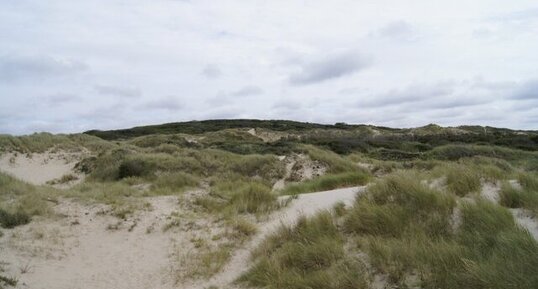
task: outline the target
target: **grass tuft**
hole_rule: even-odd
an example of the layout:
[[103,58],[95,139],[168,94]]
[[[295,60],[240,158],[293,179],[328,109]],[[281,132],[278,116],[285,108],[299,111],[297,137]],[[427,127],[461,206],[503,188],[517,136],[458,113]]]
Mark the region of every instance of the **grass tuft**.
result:
[[370,177],[368,173],[364,171],[357,171],[355,172],[350,172],[331,175],[327,175],[323,176],[310,180],[295,184],[291,184],[282,190],[281,194],[286,195],[291,195],[336,189],[338,188],[354,186],[360,185],[364,185],[369,181]]

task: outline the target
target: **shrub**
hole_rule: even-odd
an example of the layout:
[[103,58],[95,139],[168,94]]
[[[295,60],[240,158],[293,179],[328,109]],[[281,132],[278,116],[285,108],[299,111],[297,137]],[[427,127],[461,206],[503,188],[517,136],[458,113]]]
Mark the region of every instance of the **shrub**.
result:
[[28,224],[31,220],[31,217],[27,214],[23,212],[17,212],[11,213],[3,209],[0,209],[0,225],[4,228],[13,228],[17,226],[22,225]]
[[118,169],[118,178],[121,179],[129,177],[141,177],[150,175],[152,171],[152,166],[147,162],[143,160],[139,159],[128,159],[123,161],[120,165]]
[[12,277],[8,277],[1,275],[0,276],[0,289],[3,289],[5,285],[6,286],[9,286],[14,287],[17,285],[18,281],[18,280]]

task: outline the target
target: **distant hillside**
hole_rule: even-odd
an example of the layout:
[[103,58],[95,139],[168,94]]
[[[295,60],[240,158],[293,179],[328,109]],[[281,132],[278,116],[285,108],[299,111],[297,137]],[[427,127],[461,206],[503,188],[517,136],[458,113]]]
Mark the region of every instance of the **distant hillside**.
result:
[[235,120],[214,120],[194,121],[170,123],[136,127],[128,129],[110,130],[105,131],[95,130],[91,130],[84,133],[94,135],[107,140],[123,139],[153,134],[175,134],[179,133],[192,134],[197,134],[235,128],[263,128],[278,131],[288,131],[292,130],[299,131],[311,129],[328,129],[335,128],[338,126],[283,120],[265,120],[243,119]]
[[503,128],[476,126],[442,127],[438,125],[432,124],[416,128],[392,128],[359,124],[353,124],[337,123],[333,125],[281,120],[235,119],[237,120],[211,120],[182,122],[136,127],[127,129],[100,131],[102,130],[92,130],[84,133],[108,140],[124,140],[142,136],[158,134],[200,134],[228,129],[241,129],[254,128],[287,133],[289,138],[303,142],[326,146],[339,153],[344,153],[366,146],[373,147],[396,148],[400,149],[401,143],[408,142],[430,146],[459,143],[487,144],[503,146],[534,151],[538,150],[538,131],[532,131],[514,130]]

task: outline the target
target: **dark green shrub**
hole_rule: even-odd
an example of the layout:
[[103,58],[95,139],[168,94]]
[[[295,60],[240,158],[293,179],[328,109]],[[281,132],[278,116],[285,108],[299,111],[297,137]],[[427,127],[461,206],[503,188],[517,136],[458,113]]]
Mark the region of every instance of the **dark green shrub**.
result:
[[11,213],[5,210],[1,209],[0,210],[0,225],[4,228],[13,228],[17,226],[27,224],[31,221],[31,217],[27,214],[22,212],[19,212]]
[[119,167],[118,172],[118,178],[121,179],[129,177],[137,177],[148,176],[152,171],[152,165],[147,162],[143,160],[139,159],[127,159],[122,162]]
[[89,157],[85,158],[76,164],[74,168],[78,171],[87,174],[89,174],[93,172],[96,166],[96,162],[97,158],[93,156],[91,157]]
[[14,287],[17,285],[18,281],[17,279],[11,277],[7,277],[0,275],[0,289],[3,289],[5,285],[6,286]]

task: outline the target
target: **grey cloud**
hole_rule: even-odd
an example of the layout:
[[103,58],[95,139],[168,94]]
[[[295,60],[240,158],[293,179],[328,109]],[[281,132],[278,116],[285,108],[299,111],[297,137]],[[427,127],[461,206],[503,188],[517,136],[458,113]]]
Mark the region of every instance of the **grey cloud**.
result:
[[230,93],[231,96],[240,97],[252,96],[259,95],[263,94],[263,90],[260,87],[256,86],[246,86],[234,92]]
[[96,85],[94,88],[99,94],[104,95],[118,96],[122,97],[131,98],[135,98],[141,96],[141,92],[138,88],[132,87],[124,87],[105,85]]
[[213,105],[221,105],[233,102],[235,98],[240,98],[254,96],[262,95],[264,92],[260,87],[256,86],[246,86],[238,90],[231,92],[220,91],[213,97],[206,99],[206,103]]
[[56,105],[66,103],[73,102],[79,99],[79,97],[73,94],[67,93],[58,93],[56,94],[50,95],[46,97],[46,101],[47,101],[49,105]]
[[371,62],[369,58],[360,55],[356,53],[344,53],[327,57],[324,59],[300,64],[300,72],[297,73],[290,76],[289,80],[292,85],[306,85],[326,81],[332,79],[339,78],[365,69],[370,66]]
[[395,21],[390,23],[383,27],[376,33],[373,35],[380,37],[392,39],[400,41],[414,41],[418,40],[419,36],[417,33],[415,28],[409,23],[400,19],[399,21]]
[[0,81],[13,81],[29,79],[43,79],[56,76],[64,76],[83,71],[88,69],[88,66],[82,62],[64,58],[56,58],[48,56],[22,56],[7,55],[0,57]]
[[448,82],[441,82],[430,85],[412,85],[402,89],[394,89],[382,94],[372,96],[368,98],[362,99],[357,104],[362,107],[378,107],[390,105],[400,105],[406,103],[415,103],[420,101],[429,100],[441,97],[445,97],[453,93],[454,89],[452,84]]
[[449,97],[438,99],[434,99],[431,101],[423,101],[418,103],[414,103],[412,109],[422,108],[423,109],[441,109],[458,108],[477,105],[483,104],[487,102],[487,100],[477,98],[461,96],[452,96],[454,97]]
[[510,98],[515,99],[521,100],[526,99],[538,99],[538,79],[533,79],[535,80],[530,80],[522,84],[516,89],[515,90],[511,96],[510,94]]
[[153,109],[162,110],[175,111],[179,110],[183,107],[181,103],[175,97],[171,96],[167,97],[150,101],[140,106],[140,108],[147,109]]
[[284,99],[274,103],[273,108],[276,109],[277,109],[296,110],[302,108],[301,103],[291,100],[284,100]]
[[222,73],[220,69],[217,65],[213,64],[208,64],[202,71],[202,75],[203,75],[208,78],[217,78],[221,76],[222,74]]

